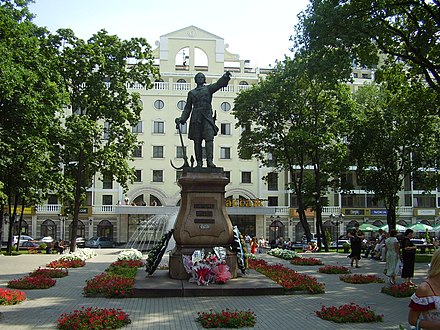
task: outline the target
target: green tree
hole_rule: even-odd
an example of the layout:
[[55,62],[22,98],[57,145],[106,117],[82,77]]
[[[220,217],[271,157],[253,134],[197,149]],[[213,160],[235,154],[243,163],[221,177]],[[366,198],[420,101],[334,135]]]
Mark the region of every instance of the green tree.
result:
[[56,180],[53,172],[57,158],[57,138],[59,131],[59,122],[57,114],[62,104],[62,95],[58,90],[61,78],[57,73],[54,60],[56,53],[47,41],[47,31],[32,23],[32,17],[27,6],[30,1],[0,1],[0,87],[0,165],[0,181],[3,182],[0,203],[2,214],[0,224],[3,225],[3,208],[9,214],[8,243],[8,251],[12,253],[12,238],[15,219],[20,218],[18,234],[20,233],[22,214],[18,215],[18,210],[21,202],[21,211],[28,202],[32,205],[42,199],[47,191],[53,188]]
[[336,50],[344,60],[340,61],[339,66],[345,70],[350,67],[352,61],[371,67],[379,61],[379,54],[385,54],[394,60],[398,60],[406,64],[413,74],[421,74],[433,89],[440,95],[440,45],[439,41],[440,25],[440,2],[435,0],[431,1],[420,0],[414,1],[401,1],[397,0],[377,1],[358,0],[354,1],[338,0],[313,0],[308,7],[300,16],[298,47],[318,52],[325,53],[331,50]]
[[426,172],[429,168],[435,168],[439,145],[439,118],[431,113],[439,106],[435,103],[436,93],[422,81],[415,78],[408,79],[408,74],[402,64],[388,67],[378,73],[378,80],[381,84],[373,84],[362,88],[355,95],[357,106],[356,120],[352,123],[353,129],[349,141],[353,158],[357,165],[358,182],[368,191],[374,191],[376,200],[384,200],[387,210],[387,222],[390,229],[396,228],[396,209],[399,199],[398,192],[403,189],[404,178],[412,178],[414,174]]
[[238,121],[236,125],[248,128],[242,133],[239,143],[239,155],[243,158],[255,157],[267,166],[274,165],[275,171],[288,171],[291,179],[288,187],[297,199],[297,211],[308,240],[312,239],[305,212],[308,207],[315,208],[317,219],[317,229],[319,244],[322,238],[326,244],[321,215],[322,201],[321,196],[326,192],[331,184],[332,173],[340,173],[347,154],[342,136],[345,129],[343,119],[350,115],[351,99],[347,86],[319,80],[310,68],[309,58],[297,54],[294,59],[287,58],[276,67],[266,80],[239,94],[235,101],[234,114]]
[[60,49],[58,67],[64,79],[64,87],[69,96],[68,105],[72,113],[65,117],[65,133],[62,151],[66,184],[63,194],[64,203],[68,206],[73,215],[72,229],[70,239],[70,248],[74,252],[78,225],[78,214],[85,197],[86,189],[91,186],[92,176],[97,173],[114,179],[127,189],[127,181],[134,179],[134,169],[130,167],[128,162],[136,146],[136,136],[131,131],[131,127],[139,123],[142,106],[139,93],[129,93],[128,88],[140,83],[147,89],[152,87],[151,80],[158,77],[157,69],[153,65],[153,60],[150,46],[144,38],[133,38],[129,40],[121,40],[116,36],[108,35],[105,30],[99,31],[86,42],[76,37],[70,29],[60,29],[53,38],[54,46]]

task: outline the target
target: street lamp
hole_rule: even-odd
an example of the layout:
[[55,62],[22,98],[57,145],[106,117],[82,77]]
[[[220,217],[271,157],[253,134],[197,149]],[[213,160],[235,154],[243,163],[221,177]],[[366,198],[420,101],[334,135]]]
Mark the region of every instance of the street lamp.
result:
[[337,234],[336,241],[336,251],[338,254],[339,246],[339,236],[340,232],[339,227],[340,229],[340,223],[341,225],[343,221],[342,220],[344,216],[341,212],[337,217],[338,219],[339,220],[333,221],[336,217],[334,214],[331,214],[330,217],[331,223],[334,225],[336,225]]

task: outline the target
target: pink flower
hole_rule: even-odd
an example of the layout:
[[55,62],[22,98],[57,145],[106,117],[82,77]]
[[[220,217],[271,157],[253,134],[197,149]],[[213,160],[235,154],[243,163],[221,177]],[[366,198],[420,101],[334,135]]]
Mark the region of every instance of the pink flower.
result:
[[195,266],[194,265],[193,271],[196,273],[198,285],[205,284],[207,285],[209,282],[209,277],[211,273],[211,270],[209,266],[204,264],[200,264]]
[[232,276],[227,265],[223,264],[219,264],[215,268],[211,269],[215,276],[215,282],[223,284],[227,282]]

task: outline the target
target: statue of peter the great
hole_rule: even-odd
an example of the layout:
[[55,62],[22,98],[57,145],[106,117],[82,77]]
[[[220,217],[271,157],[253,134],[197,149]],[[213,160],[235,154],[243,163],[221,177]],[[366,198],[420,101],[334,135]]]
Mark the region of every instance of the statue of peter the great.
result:
[[230,72],[226,71],[224,75],[215,83],[209,85],[205,85],[206,81],[205,75],[199,72],[195,76],[195,80],[197,87],[188,93],[187,100],[184,110],[180,118],[176,118],[176,124],[185,124],[191,114],[188,134],[188,138],[194,141],[195,159],[196,157],[197,167],[203,167],[202,152],[202,140],[205,140],[206,155],[207,161],[207,167],[215,167],[213,160],[213,144],[214,138],[217,134],[219,129],[215,124],[211,103],[213,94],[220,89],[227,86],[231,76]]

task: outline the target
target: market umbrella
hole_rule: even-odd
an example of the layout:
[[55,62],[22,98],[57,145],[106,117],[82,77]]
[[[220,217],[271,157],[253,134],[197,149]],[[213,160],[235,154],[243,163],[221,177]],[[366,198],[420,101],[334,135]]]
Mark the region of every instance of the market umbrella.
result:
[[379,230],[379,227],[376,226],[371,224],[365,223],[364,223],[360,225],[359,228],[361,231],[370,232],[374,232]]
[[[399,224],[396,224],[396,230],[399,232],[403,232],[408,228]],[[389,232],[389,228],[388,224],[386,224],[379,227],[379,229],[381,229],[387,232]]]
[[422,223],[417,223],[406,226],[408,229],[412,229],[415,232],[425,232],[426,230],[431,231],[433,227],[430,226]]
[[438,225],[433,226],[432,231],[439,232],[440,230],[440,224],[436,224]]

